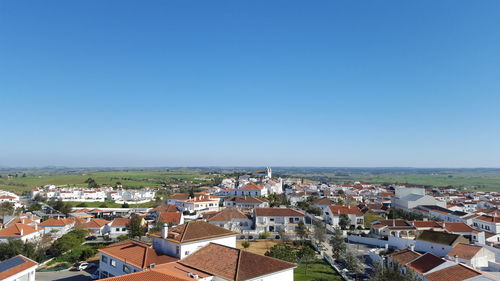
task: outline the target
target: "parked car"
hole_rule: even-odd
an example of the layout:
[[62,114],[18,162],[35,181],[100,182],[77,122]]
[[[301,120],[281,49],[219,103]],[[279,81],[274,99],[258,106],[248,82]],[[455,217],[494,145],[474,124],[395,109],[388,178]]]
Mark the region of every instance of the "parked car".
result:
[[85,239],[89,241],[95,240],[98,238],[95,236],[89,236]]
[[95,266],[95,264],[91,263],[83,262],[79,265],[78,270],[82,271],[80,270],[84,270],[89,269]]

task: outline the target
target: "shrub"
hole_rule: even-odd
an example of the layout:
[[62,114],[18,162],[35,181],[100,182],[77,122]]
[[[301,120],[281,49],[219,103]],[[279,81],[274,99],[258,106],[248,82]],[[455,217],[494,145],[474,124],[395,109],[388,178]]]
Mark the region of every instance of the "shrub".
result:
[[260,233],[259,236],[261,239],[268,239],[270,237],[270,233],[268,232],[262,232],[264,233]]
[[251,244],[247,241],[246,241],[242,242],[242,244],[243,248],[247,249],[250,245]]

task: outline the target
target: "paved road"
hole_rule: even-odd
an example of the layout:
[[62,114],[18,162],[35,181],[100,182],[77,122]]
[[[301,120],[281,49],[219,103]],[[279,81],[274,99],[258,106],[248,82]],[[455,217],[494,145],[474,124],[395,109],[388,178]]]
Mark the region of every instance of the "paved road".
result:
[[36,272],[36,273],[35,277],[37,281],[90,281],[92,280],[89,273],[84,271],[80,271],[60,270],[62,271],[40,272]]

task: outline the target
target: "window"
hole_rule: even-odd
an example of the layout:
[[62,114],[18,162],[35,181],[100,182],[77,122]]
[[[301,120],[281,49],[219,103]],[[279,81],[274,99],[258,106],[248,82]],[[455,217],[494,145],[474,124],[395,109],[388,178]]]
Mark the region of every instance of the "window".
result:
[[178,256],[180,252],[180,248],[178,245],[176,248],[176,253]]
[[107,263],[107,259],[108,260],[107,256],[102,255],[104,256],[101,257],[101,261],[104,263]]
[[110,265],[114,267],[116,267],[116,261],[112,259],[110,259]]
[[122,228],[122,231],[126,231],[126,228]]
[[115,228],[115,231],[119,232],[120,230],[120,228]]
[[186,256],[189,255],[190,252],[189,251],[185,251],[185,254]]
[[295,221],[298,222],[299,220],[299,218],[295,218]]
[[274,222],[274,218],[270,218],[270,221],[273,222]]
[[130,267],[126,265],[123,265],[123,272],[128,273],[132,272],[131,271]]

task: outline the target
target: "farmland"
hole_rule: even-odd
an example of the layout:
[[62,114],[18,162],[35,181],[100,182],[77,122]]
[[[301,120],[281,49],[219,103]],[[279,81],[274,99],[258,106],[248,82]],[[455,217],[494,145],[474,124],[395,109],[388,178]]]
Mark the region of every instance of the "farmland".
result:
[[197,170],[128,170],[106,171],[100,171],[80,173],[41,173],[29,171],[21,171],[5,173],[0,172],[0,190],[5,190],[20,193],[27,191],[40,186],[52,184],[57,186],[80,187],[86,186],[85,180],[92,177],[99,185],[115,185],[118,181],[126,188],[139,188],[144,186],[159,187],[171,184],[176,184],[182,187],[198,186],[212,183],[212,176]]

